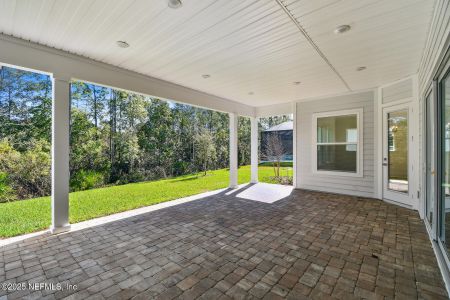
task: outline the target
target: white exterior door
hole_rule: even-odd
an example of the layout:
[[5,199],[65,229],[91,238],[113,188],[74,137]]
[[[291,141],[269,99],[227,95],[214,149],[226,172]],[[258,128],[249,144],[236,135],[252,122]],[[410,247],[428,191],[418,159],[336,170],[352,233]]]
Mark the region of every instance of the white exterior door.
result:
[[410,144],[411,136],[410,123],[411,109],[409,104],[402,104],[389,107],[383,108],[383,156],[382,160],[383,170],[383,198],[392,201],[411,206],[413,205],[411,194],[411,157]]

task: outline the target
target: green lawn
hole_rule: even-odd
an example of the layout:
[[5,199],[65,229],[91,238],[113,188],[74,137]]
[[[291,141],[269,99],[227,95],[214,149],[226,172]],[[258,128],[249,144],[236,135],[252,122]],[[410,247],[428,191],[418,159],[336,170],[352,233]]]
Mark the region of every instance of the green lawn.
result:
[[[225,169],[208,172],[207,176],[199,175],[189,175],[168,179],[109,187],[70,193],[70,222],[74,223],[98,217],[112,214],[179,198],[227,187],[229,183],[229,172]],[[51,210],[50,197],[44,197],[27,200],[0,204],[0,238],[10,237],[49,228],[51,221]],[[270,177],[274,175],[272,167],[266,166],[259,166],[259,178],[261,182],[273,183]],[[239,167],[239,183],[250,182],[250,166]],[[281,176],[292,175],[292,168],[282,168]]]

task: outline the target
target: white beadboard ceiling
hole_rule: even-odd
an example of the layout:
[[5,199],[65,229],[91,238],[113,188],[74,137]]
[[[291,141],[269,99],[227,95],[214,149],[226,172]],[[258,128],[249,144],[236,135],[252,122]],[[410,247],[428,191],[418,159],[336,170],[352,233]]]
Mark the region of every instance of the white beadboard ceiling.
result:
[[[288,102],[295,100],[375,87],[412,74],[416,73],[425,42],[435,0],[183,0],[183,6],[178,9],[169,9],[165,0],[0,0],[0,32],[6,34],[117,66],[256,107]],[[333,34],[335,27],[344,24],[352,25],[352,30],[342,35]],[[125,49],[115,46],[118,40],[127,41],[131,46]],[[354,69],[360,66],[367,66],[366,70],[358,72]],[[202,78],[202,74],[212,75],[207,79]],[[298,80],[302,84],[294,85]]]

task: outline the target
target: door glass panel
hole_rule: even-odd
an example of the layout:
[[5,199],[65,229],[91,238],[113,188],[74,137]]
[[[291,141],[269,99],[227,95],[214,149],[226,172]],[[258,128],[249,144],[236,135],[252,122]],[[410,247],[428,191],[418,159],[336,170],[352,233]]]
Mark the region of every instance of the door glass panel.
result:
[[388,170],[388,189],[398,192],[404,193],[408,193],[408,112],[406,109],[393,112],[389,112],[387,116],[388,122],[388,163],[389,161]]
[[431,93],[426,99],[426,164],[426,217],[430,225],[434,224],[433,223],[433,218],[435,194],[435,186],[434,188],[435,181],[434,158],[434,118],[433,99]]
[[442,112],[443,114],[441,128],[441,144],[442,162],[441,166],[442,174],[441,178],[442,178],[441,204],[442,210],[440,223],[441,233],[441,240],[449,252],[450,246],[448,242],[450,239],[450,156],[449,158],[450,152],[450,78],[448,75],[443,80],[441,84],[442,90],[442,103],[443,107]]

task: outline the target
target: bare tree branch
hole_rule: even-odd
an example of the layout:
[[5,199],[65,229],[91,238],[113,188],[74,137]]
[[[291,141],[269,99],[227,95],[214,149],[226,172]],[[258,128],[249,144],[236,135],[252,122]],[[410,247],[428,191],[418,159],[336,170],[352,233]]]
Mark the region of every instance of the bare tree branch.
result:
[[268,161],[271,161],[274,169],[275,176],[278,177],[280,176],[280,169],[281,161],[286,152],[282,143],[280,136],[277,132],[270,132],[265,136],[264,145],[264,149],[263,158]]

